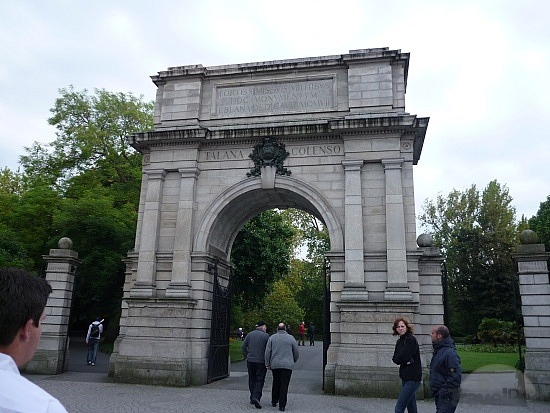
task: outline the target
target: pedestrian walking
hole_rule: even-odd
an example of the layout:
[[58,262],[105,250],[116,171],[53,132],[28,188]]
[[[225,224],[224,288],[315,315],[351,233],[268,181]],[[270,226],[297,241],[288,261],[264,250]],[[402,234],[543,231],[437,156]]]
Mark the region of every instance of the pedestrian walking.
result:
[[247,361],[248,381],[250,396],[250,403],[255,405],[258,409],[262,408],[260,403],[266,376],[267,370],[264,360],[266,347],[269,337],[266,331],[267,327],[265,322],[259,320],[254,327],[256,329],[247,334],[242,344],[241,349],[243,355]]
[[86,337],[85,341],[88,346],[87,357],[87,364],[90,366],[95,366],[97,358],[97,354],[101,336],[103,332],[103,328],[102,321],[98,316],[89,326]]
[[293,366],[299,357],[298,347],[295,339],[287,333],[284,323],[278,323],[277,332],[269,337],[265,351],[265,364],[267,368],[271,369],[273,377],[271,403],[274,408],[279,404],[279,411],[285,411],[287,401],[288,389],[292,373]]
[[308,330],[308,334],[310,345],[311,346],[312,346],[316,343],[314,343],[315,329],[314,324],[312,321],[309,323]]
[[299,326],[298,331],[298,337],[299,335],[298,341],[298,345],[304,346],[304,338],[306,330],[305,323],[302,321]]
[[436,413],[452,413],[456,411],[460,396],[461,374],[462,374],[460,357],[458,356],[455,345],[446,326],[442,325],[435,325],[431,331],[431,338],[433,346],[433,355],[430,366],[430,384],[432,395],[434,398],[436,406]]
[[396,343],[392,361],[399,366],[399,376],[402,381],[402,388],[395,407],[395,413],[404,413],[406,408],[409,413],[417,413],[416,392],[420,386],[422,378],[422,369],[418,342],[413,334],[413,328],[405,318],[400,317],[395,320],[392,327],[394,335],[400,336]]

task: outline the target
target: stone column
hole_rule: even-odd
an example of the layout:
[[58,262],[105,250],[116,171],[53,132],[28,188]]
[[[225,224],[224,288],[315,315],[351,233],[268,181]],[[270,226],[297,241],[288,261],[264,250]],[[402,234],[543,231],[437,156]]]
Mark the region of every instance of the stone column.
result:
[[421,358],[423,369],[423,385],[419,390],[422,394],[422,396],[429,397],[430,393],[429,382],[428,378],[429,374],[429,364],[433,351],[430,335],[432,326],[443,324],[444,316],[444,312],[442,282],[442,273],[441,268],[444,258],[439,248],[433,246],[433,240],[430,234],[422,234],[417,239],[417,243],[423,253],[419,260],[418,266],[419,272],[419,287],[420,289],[418,314],[415,320],[415,335],[420,345]]
[[78,258],[78,253],[72,250],[72,241],[65,237],[59,240],[58,249],[51,249],[48,255],[42,257],[47,262],[46,279],[53,289],[48,299],[46,307],[46,317],[42,323],[42,333],[40,342],[34,357],[25,367],[24,371],[29,373],[44,374],[60,374],[67,371],[69,356],[68,352],[69,346],[68,327],[74,286],[75,274],[78,266],[81,262]]
[[517,263],[524,325],[524,333],[526,342],[525,361],[525,375],[532,383],[536,391],[535,395],[526,392],[528,398],[550,401],[550,290],[548,264],[550,253],[545,252],[545,244],[540,244],[536,233],[530,230],[525,230],[520,235],[521,245],[517,246],[514,258]]
[[192,246],[193,230],[193,221],[196,183],[200,170],[196,167],[178,169],[181,175],[180,192],[177,216],[171,281],[166,291],[166,297],[173,298],[183,298],[190,297],[190,282],[191,260],[190,254]]
[[150,298],[155,296],[156,292],[155,282],[156,262],[156,252],[158,240],[159,223],[160,215],[160,205],[164,181],[166,174],[164,169],[143,171],[147,181],[147,186],[143,214],[143,218],[141,227],[139,253],[136,281],[130,292],[130,297],[143,298]]
[[395,159],[382,160],[385,172],[386,224],[387,250],[387,286],[384,295],[385,300],[398,300],[412,301],[412,293],[408,287],[407,276],[407,268],[406,245],[404,211],[402,177],[402,170],[403,158]]
[[342,300],[368,300],[368,295],[364,280],[364,249],[363,226],[362,192],[361,187],[361,172],[363,165],[363,160],[347,160],[342,162],[345,173],[345,198],[344,202],[345,210],[345,277],[344,288],[342,292]]

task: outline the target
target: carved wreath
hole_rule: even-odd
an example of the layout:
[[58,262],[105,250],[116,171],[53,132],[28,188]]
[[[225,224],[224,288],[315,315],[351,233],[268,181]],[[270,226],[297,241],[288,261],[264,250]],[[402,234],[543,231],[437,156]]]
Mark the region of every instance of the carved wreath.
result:
[[254,168],[247,173],[247,177],[254,176],[261,176],[261,168],[265,166],[272,166],[276,167],[276,174],[281,175],[290,175],[291,171],[284,167],[283,163],[289,154],[286,150],[284,144],[275,142],[277,141],[270,137],[265,137],[262,143],[256,145],[249,157],[254,161]]

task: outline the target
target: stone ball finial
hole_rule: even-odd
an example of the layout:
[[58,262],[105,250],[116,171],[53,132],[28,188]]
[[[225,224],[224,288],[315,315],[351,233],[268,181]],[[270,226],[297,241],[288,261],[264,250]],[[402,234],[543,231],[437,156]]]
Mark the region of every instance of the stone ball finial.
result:
[[61,249],[72,249],[73,243],[71,239],[67,237],[62,237],[58,242],[58,247]]
[[432,247],[433,245],[433,239],[431,235],[432,234],[422,234],[418,236],[417,241],[417,245],[420,247]]
[[523,231],[522,231],[519,236],[521,244],[537,244],[540,242],[537,233],[532,230],[528,229]]

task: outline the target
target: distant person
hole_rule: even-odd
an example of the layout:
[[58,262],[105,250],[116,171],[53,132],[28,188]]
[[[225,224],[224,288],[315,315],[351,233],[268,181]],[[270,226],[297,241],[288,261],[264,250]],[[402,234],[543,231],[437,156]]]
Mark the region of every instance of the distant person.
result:
[[458,356],[455,345],[446,326],[442,325],[435,325],[431,331],[431,338],[433,346],[433,355],[430,367],[430,384],[432,395],[434,398],[436,406],[436,413],[452,413],[456,411],[460,396],[461,374],[462,374],[460,357]]
[[102,321],[98,316],[89,326],[85,340],[88,346],[87,357],[87,364],[94,367],[97,359],[97,354],[101,336],[103,332],[103,328]]
[[255,405],[258,409],[262,408],[260,401],[261,399],[267,371],[264,360],[265,351],[269,336],[266,331],[267,327],[265,322],[259,320],[255,326],[255,330],[248,333],[242,344],[241,349],[243,355],[247,361],[248,380],[250,395],[250,403]]
[[43,320],[46,316],[45,308],[48,297],[52,291],[50,286],[44,279],[27,274],[24,270],[13,268],[2,268],[0,272],[0,412],[25,412],[68,413],[58,400],[30,381],[21,376],[18,368],[24,365],[32,359],[40,341]]
[[315,329],[314,324],[312,321],[309,323],[308,330],[308,334],[310,345],[311,346],[315,345],[314,344]]
[[241,327],[239,327],[237,332],[237,336],[239,340],[243,341],[244,339],[244,335],[243,328]]
[[306,331],[305,323],[302,321],[299,326],[298,331],[298,345],[304,346],[304,338]]
[[409,413],[417,413],[416,392],[421,384],[422,376],[422,370],[419,347],[418,343],[413,334],[413,329],[405,318],[400,317],[395,320],[392,326],[393,334],[400,336],[396,343],[392,361],[399,366],[399,376],[402,381],[402,388],[395,407],[395,413],[404,413],[406,408]]
[[286,332],[291,336],[293,336],[292,330],[290,324],[287,324],[286,327]]
[[287,401],[288,389],[292,373],[292,369],[299,356],[298,348],[296,340],[286,332],[285,323],[280,323],[277,328],[277,332],[270,336],[265,350],[265,364],[267,368],[271,369],[273,375],[271,403],[274,408],[279,404],[279,411],[285,411]]

